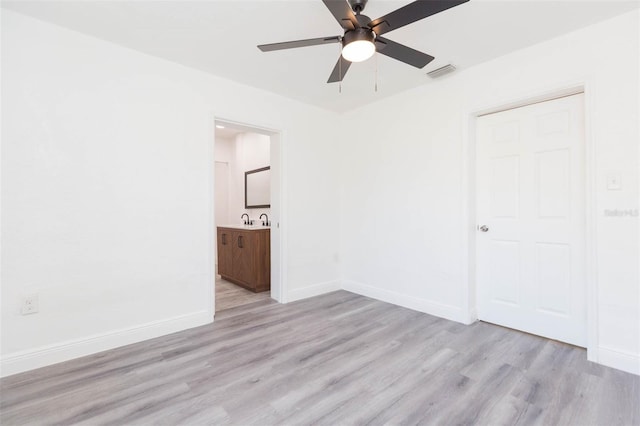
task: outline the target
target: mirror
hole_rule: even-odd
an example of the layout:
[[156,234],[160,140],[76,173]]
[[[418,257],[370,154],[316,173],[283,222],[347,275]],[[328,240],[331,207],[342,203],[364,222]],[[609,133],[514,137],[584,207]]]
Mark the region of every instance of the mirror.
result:
[[245,172],[245,208],[266,208],[270,207],[270,166],[248,171]]

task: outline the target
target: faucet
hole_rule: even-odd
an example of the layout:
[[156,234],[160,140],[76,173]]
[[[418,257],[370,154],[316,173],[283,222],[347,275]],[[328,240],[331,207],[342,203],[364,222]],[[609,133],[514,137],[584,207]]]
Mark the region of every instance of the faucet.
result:
[[264,215],[266,218],[266,220],[263,220],[262,223],[263,226],[268,226],[270,225],[268,217],[269,216],[265,213],[264,213],[260,215],[259,219],[263,219],[262,218]]
[[243,221],[244,225],[249,225],[250,223],[250,218],[248,214],[247,213],[243,213],[245,214],[242,214],[241,219],[243,219],[245,215],[247,218],[247,219]]

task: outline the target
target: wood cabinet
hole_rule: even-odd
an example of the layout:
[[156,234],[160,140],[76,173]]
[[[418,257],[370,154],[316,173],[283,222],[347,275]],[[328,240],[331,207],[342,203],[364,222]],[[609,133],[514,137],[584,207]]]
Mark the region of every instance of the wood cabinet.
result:
[[270,228],[261,228],[249,230],[222,227],[218,227],[217,232],[218,262],[218,273],[222,278],[255,292],[260,292],[270,290]]

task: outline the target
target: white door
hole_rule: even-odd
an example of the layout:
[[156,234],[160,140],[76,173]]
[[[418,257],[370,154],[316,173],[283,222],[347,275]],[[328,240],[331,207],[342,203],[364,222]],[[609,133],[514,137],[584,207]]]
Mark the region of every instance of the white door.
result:
[[[227,225],[230,223],[229,218],[229,164],[226,162],[215,161],[215,166],[214,189],[215,221],[216,227],[222,225]],[[214,257],[217,267],[217,244],[214,244]]]
[[581,346],[586,346],[585,221],[584,134],[584,96],[579,94],[480,117],[477,126],[477,258],[478,319]]

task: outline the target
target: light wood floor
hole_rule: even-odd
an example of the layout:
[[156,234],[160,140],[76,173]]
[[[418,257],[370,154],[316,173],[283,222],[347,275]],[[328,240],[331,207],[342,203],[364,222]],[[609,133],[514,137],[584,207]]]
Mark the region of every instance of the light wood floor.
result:
[[218,312],[227,309],[269,299],[270,297],[270,291],[255,293],[222,279],[218,277],[215,284],[216,293],[215,304],[215,311]]
[[220,424],[250,425],[457,424],[631,425],[640,423],[640,377],[590,363],[582,349],[481,322],[466,326],[342,291],[284,305],[266,299],[219,312],[213,324],[2,379],[1,424],[5,425],[44,424],[183,425]]

